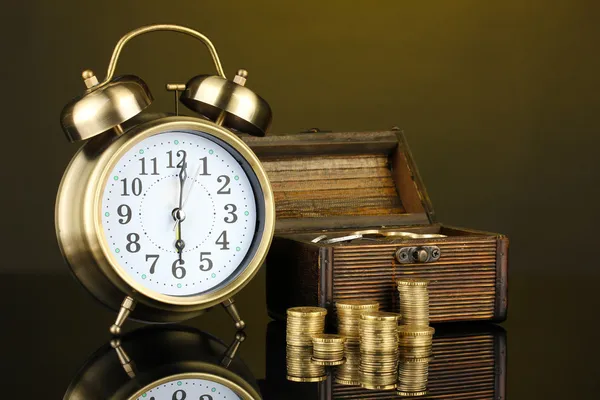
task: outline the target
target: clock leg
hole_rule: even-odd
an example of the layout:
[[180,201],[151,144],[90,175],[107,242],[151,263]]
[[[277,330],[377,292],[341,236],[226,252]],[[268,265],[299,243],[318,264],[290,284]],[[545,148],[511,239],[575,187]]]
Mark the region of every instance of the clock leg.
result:
[[228,368],[230,364],[234,359],[239,348],[241,344],[246,338],[246,334],[242,331],[236,333],[235,338],[225,353],[220,363],[222,367]]
[[241,318],[237,309],[233,298],[230,298],[223,302],[222,304],[225,309],[230,316],[234,320],[236,329],[241,330],[245,329],[245,323]]
[[125,351],[121,346],[121,339],[113,339],[110,343],[112,348],[114,349],[124,370],[130,378],[135,378],[136,375],[135,370],[135,366],[134,362],[130,359],[128,355]]
[[135,308],[136,302],[133,298],[127,296],[123,301],[120,309],[114,324],[110,328],[110,333],[113,335],[120,335],[122,325],[124,324],[130,314]]

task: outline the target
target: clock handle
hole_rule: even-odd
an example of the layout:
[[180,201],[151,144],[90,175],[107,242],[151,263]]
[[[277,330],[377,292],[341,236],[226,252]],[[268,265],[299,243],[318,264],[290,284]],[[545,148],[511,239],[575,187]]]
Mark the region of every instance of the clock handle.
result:
[[126,296],[122,303],[118,314],[114,324],[110,328],[110,333],[116,336],[120,335],[122,326],[125,322],[130,314],[135,308],[136,302],[132,297]]
[[237,309],[235,305],[235,302],[233,298],[231,298],[221,303],[224,308],[234,321],[235,322],[235,326],[237,330],[243,330],[245,327],[245,323],[241,318]]
[[236,333],[234,340],[230,345],[226,351],[220,363],[222,367],[228,368],[231,363],[235,357],[238,350],[242,342],[246,339],[246,335],[242,330]]
[[141,27],[129,32],[122,37],[116,45],[113,51],[109,64],[106,77],[96,88],[108,84],[113,77],[117,65],[118,59],[123,48],[128,41],[137,36],[147,33],[157,31],[170,31],[182,33],[193,37],[199,40],[205,44],[210,53],[218,74],[225,79],[226,78],[216,49],[210,40],[203,34],[195,30],[182,26],[170,24],[158,24]]

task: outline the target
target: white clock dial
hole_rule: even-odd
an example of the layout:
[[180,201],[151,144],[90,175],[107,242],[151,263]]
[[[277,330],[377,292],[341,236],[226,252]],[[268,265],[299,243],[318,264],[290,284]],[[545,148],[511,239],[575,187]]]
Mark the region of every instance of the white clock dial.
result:
[[139,400],[218,400],[222,399],[227,400],[237,400],[241,398],[231,389],[221,384],[209,380],[199,379],[181,379],[165,383],[157,386],[149,390],[136,399]]
[[[170,131],[151,136],[133,146],[121,158],[110,173],[102,196],[101,219],[107,245],[120,267],[138,283],[158,293],[173,296],[189,296],[213,290],[239,272],[252,252],[259,219],[257,201],[262,195],[256,179],[246,162],[232,149],[206,134],[177,131]],[[173,212],[180,206],[180,196],[184,218],[179,231]]]

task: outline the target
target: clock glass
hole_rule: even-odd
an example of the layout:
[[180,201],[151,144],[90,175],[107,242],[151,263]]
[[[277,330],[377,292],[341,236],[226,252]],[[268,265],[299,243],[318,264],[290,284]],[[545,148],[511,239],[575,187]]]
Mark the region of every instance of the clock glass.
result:
[[192,296],[218,289],[242,271],[254,254],[260,240],[264,210],[262,192],[257,178],[248,162],[232,147],[207,133],[186,131],[167,131],[150,136],[136,143],[121,156],[107,176],[101,199],[100,216],[106,247],[122,271],[139,284],[152,291],[169,296]]
[[149,389],[135,400],[218,400],[222,399],[229,400],[237,400],[241,398],[231,389],[219,383],[204,379],[182,379],[164,383]]

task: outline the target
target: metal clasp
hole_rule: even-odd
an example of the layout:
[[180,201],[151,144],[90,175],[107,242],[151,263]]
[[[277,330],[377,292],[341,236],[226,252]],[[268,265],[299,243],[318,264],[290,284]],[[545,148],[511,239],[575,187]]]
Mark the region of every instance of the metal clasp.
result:
[[395,254],[395,257],[398,262],[402,264],[413,263],[428,263],[438,261],[441,255],[441,252],[438,246],[414,246],[412,247],[403,247],[398,249]]

